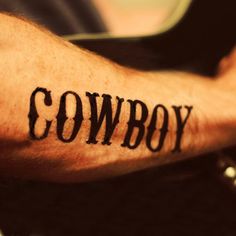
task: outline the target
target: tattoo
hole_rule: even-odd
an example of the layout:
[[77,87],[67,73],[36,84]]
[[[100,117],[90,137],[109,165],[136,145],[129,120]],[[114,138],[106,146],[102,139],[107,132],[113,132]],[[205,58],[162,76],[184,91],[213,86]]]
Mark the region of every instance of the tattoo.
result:
[[[157,152],[161,150],[163,146],[165,138],[167,134],[168,130],[168,112],[166,108],[162,105],[158,105],[154,108],[152,116],[151,121],[147,129],[148,129],[147,137],[146,140],[146,144],[149,149],[154,152]],[[162,109],[163,111],[163,119],[162,126],[159,131],[160,131],[160,135],[159,142],[156,148],[153,148],[151,144],[153,135],[155,130],[156,130],[157,117],[158,109]]]
[[96,139],[96,137],[105,117],[106,117],[106,123],[105,134],[104,139],[102,143],[104,146],[105,144],[109,145],[111,144],[110,140],[114,130],[116,126],[119,122],[119,118],[122,104],[124,100],[125,99],[117,97],[118,104],[117,102],[117,108],[113,122],[112,120],[112,111],[111,98],[113,98],[109,95],[105,94],[102,95],[103,99],[103,102],[100,115],[98,120],[96,96],[97,97],[99,97],[99,94],[95,93],[92,94],[88,92],[86,92],[86,96],[90,97],[89,98],[91,110],[91,116],[90,118],[91,122],[89,139],[87,140],[87,144],[95,144],[99,142]]
[[[57,135],[58,139],[64,142],[72,142],[76,137],[78,133],[81,126],[83,120],[83,116],[82,103],[80,98],[76,93],[71,91],[66,91],[61,97],[58,115],[57,114],[56,120],[57,118]],[[74,124],[72,132],[69,138],[67,139],[66,140],[63,136],[63,132],[65,123],[68,118],[66,115],[66,98],[68,94],[70,94],[74,96],[76,101],[76,111],[75,115],[73,119],[74,120]]]
[[[130,104],[130,117],[128,123],[128,128],[124,141],[121,145],[121,146],[130,148],[131,149],[135,149],[140,143],[141,142],[144,135],[145,129],[144,123],[146,120],[148,116],[148,110],[146,105],[141,101],[137,100],[133,101],[131,100],[127,100]],[[132,134],[135,127],[138,128],[138,134],[135,141],[133,145],[130,143]],[[139,105],[141,106],[141,119],[139,120],[136,119],[136,106]]]
[[33,140],[34,139],[38,140],[46,138],[48,135],[48,134],[52,121],[45,120],[46,124],[46,126],[43,135],[42,135],[39,137],[36,136],[35,131],[35,125],[37,120],[39,116],[37,112],[35,101],[35,97],[37,93],[42,92],[40,93],[44,93],[45,97],[44,102],[46,106],[48,106],[52,105],[52,99],[50,93],[51,92],[44,88],[36,88],[32,94],[30,100],[30,111],[28,116],[29,118],[30,136]]
[[[121,146],[126,148],[133,149],[137,148],[142,141],[146,131],[146,145],[149,150],[153,152],[159,152],[163,148],[168,131],[169,121],[169,113],[166,107],[161,104],[155,106],[152,113],[149,125],[145,128],[145,123],[148,117],[148,109],[145,103],[139,100],[132,100],[128,99],[127,101],[130,107],[129,119],[127,123],[127,130],[123,142]],[[112,96],[108,94],[102,94],[102,102],[100,114],[98,112],[97,98],[101,96],[97,93],[92,93],[86,92],[90,106],[90,129],[89,136],[86,142],[88,144],[98,144],[97,135],[103,123],[105,122],[105,130],[102,145],[111,145],[112,136],[118,123],[124,99],[116,96],[116,107],[114,112],[112,108]],[[72,91],[67,91],[61,96],[58,114],[55,118],[57,123],[56,131],[58,140],[67,143],[72,142],[77,136],[84,119],[83,114],[83,105],[80,96],[76,93]],[[44,88],[36,88],[33,92],[30,98],[30,110],[28,115],[29,121],[29,134],[31,139],[37,140],[41,140],[47,137],[53,120],[45,120],[45,127],[42,135],[38,137],[35,133],[35,128],[37,120],[40,117],[36,108],[35,99],[37,93],[44,93],[44,104],[47,106],[52,106],[52,101],[51,92]],[[193,106],[172,106],[176,120],[176,137],[174,146],[171,152],[181,152],[181,142],[186,124],[192,111]],[[76,111],[73,120],[73,128],[69,137],[65,138],[63,135],[65,123],[69,119],[66,114],[66,99],[69,94],[75,97],[76,105]],[[141,117],[137,118],[136,112],[139,107],[141,110]],[[158,132],[160,138],[155,138],[153,141],[155,132]],[[181,113],[185,109],[187,113],[184,118]],[[159,115],[157,114],[162,114],[162,118],[159,122]],[[136,134],[134,134],[134,130],[137,130]]]
[[177,124],[176,139],[176,143],[174,149],[173,148],[172,152],[180,152],[181,150],[180,146],[181,138],[183,134],[183,131],[190,114],[192,110],[192,106],[183,106],[186,108],[187,112],[187,114],[183,121],[181,115],[181,112],[182,106],[172,106],[173,110],[174,109],[176,116]]

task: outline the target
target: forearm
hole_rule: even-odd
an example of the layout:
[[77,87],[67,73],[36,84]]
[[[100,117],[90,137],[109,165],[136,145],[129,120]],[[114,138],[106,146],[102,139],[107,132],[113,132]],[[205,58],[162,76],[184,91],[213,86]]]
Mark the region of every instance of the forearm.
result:
[[[23,177],[59,181],[82,181],[107,176],[121,174],[136,170],[177,160],[218,149],[231,144],[234,136],[236,114],[232,110],[234,98],[223,93],[218,83],[194,75],[181,73],[146,73],[134,71],[118,66],[104,59],[63,42],[52,36],[28,25],[29,29],[28,35],[33,33],[36,38],[33,45],[25,44],[22,36],[22,44],[10,46],[6,50],[7,57],[2,50],[1,52],[4,63],[0,63],[4,76],[2,80],[1,112],[2,116],[1,127],[2,150],[0,170],[5,174]],[[23,28],[22,34],[26,33]],[[229,108],[224,106],[230,104]]]

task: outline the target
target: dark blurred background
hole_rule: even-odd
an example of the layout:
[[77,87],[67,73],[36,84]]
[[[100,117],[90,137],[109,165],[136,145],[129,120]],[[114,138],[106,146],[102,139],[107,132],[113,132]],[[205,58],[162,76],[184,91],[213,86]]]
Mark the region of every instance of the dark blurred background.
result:
[[[6,179],[0,179],[0,228],[3,235],[148,235],[217,235],[232,236],[236,235],[236,200],[234,188],[225,181],[220,168],[218,154],[208,155],[166,166],[159,167],[115,178],[100,181],[81,184],[57,184]],[[210,0],[197,0],[192,2],[189,10],[181,21],[172,29],[167,32],[146,37],[113,38],[101,39],[76,39],[71,42],[96,52],[120,64],[143,70],[178,69],[204,74],[214,74],[219,60],[230,51],[235,44],[236,34],[235,28],[236,18],[235,0],[216,1]],[[83,33],[101,33],[107,31],[107,26],[93,2],[84,0],[52,0],[44,1],[22,0],[0,0],[0,10],[23,15],[47,27],[54,32],[60,35]],[[229,155],[233,158],[235,152],[232,150]]]

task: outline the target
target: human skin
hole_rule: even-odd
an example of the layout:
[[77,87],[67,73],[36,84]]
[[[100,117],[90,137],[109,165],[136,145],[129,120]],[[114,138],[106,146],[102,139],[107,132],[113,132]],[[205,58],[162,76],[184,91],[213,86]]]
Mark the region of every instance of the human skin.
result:
[[[122,67],[106,59],[68,43],[44,29],[28,21],[4,14],[0,14],[0,77],[1,81],[0,110],[0,172],[2,176],[61,182],[78,182],[119,175],[146,168],[165,164],[217,150],[234,145],[236,141],[236,95],[234,91],[236,87],[235,78],[235,52],[221,62],[219,68],[219,75],[213,79],[183,72],[144,72]],[[83,109],[83,119],[77,135],[71,142],[65,142],[59,139],[57,129],[60,118],[58,114],[62,95],[69,90],[79,96]],[[117,108],[117,96],[123,99],[118,121],[110,139],[111,145],[103,144],[106,127],[106,119],[103,120],[101,127],[96,136],[97,143],[89,143],[91,124],[91,105],[87,92],[100,94],[96,97],[98,117],[104,102],[102,95],[106,94],[111,96],[113,119]],[[144,133],[140,143],[135,149],[122,145],[127,134],[131,112],[131,103],[138,100],[143,103],[148,111],[147,117],[143,123]],[[155,105],[164,106],[168,113],[168,131],[165,136],[163,145],[160,150],[154,151],[147,147],[147,139]],[[68,118],[63,127],[63,137],[69,137],[75,125],[73,119],[76,106],[74,94],[69,94],[66,101],[66,114]],[[52,104],[45,104],[45,94],[38,92],[34,100],[38,115],[37,122],[33,128],[34,138],[30,132],[30,124],[32,107],[30,101],[32,94],[38,88],[43,88],[50,92]],[[160,129],[164,121],[164,110],[159,108],[157,124],[157,128],[152,136],[152,146],[157,146],[161,133]],[[182,122],[182,127],[179,149],[175,151],[177,132],[181,131],[177,119],[176,111],[173,107],[179,107],[179,116]],[[48,135],[44,138],[37,140],[45,130],[45,120],[51,121]],[[140,103],[135,108],[137,121],[143,115]],[[135,127],[130,143],[134,143],[140,129]],[[187,123],[183,123],[185,117]],[[187,107],[191,108],[188,113]]]

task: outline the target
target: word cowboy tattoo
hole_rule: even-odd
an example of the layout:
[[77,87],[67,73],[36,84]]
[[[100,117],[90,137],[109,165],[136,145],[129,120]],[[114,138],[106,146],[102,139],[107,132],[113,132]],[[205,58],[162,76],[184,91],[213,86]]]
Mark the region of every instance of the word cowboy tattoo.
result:
[[[102,145],[111,145],[113,132],[119,122],[119,118],[122,111],[122,106],[124,102],[128,103],[130,108],[129,113],[129,118],[127,121],[127,127],[126,132],[124,135],[123,141],[120,145],[125,148],[134,149],[138,147],[140,143],[144,140],[148,149],[153,152],[159,152],[164,145],[169,126],[169,110],[162,104],[157,104],[153,109],[150,116],[150,122],[144,126],[150,112],[144,102],[137,100],[126,100],[117,96],[114,98],[108,94],[99,95],[98,93],[94,93],[86,92],[85,95],[88,99],[88,103],[90,104],[90,131],[86,143],[89,144],[96,144],[100,141]],[[56,133],[59,140],[66,143],[72,142],[79,134],[80,129],[84,119],[83,110],[83,104],[79,95],[73,91],[67,91],[61,95],[57,117],[55,117],[56,121]],[[48,135],[53,120],[45,120],[45,126],[41,136],[37,136],[35,132],[35,128],[37,120],[40,116],[38,113],[35,98],[38,93],[43,93],[45,106],[51,106],[53,102],[50,91],[45,88],[38,87],[33,92],[30,98],[29,125],[29,131],[30,137],[34,140],[38,140],[45,139]],[[173,146],[172,152],[181,152],[181,141],[184,131],[187,122],[192,110],[192,106],[183,105],[177,106],[174,105],[170,107],[174,112],[176,120],[176,125],[175,129],[176,133],[175,142]],[[65,124],[68,118],[66,114],[66,100],[68,95],[72,95],[75,99],[76,103],[76,111],[73,120],[73,128],[69,136],[70,137],[63,137],[63,132]],[[103,123],[105,122],[104,140],[97,140],[97,135]],[[98,109],[97,100],[98,97],[102,98],[102,104],[100,109]],[[153,141],[154,133],[159,132],[158,140]],[[116,108],[112,109],[112,104],[113,98],[116,102]],[[137,109],[141,110],[141,116],[137,117],[136,113]],[[131,143],[131,138],[134,134],[134,129],[136,129],[135,138]],[[158,120],[158,113],[162,114],[163,119]]]

